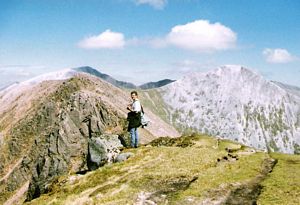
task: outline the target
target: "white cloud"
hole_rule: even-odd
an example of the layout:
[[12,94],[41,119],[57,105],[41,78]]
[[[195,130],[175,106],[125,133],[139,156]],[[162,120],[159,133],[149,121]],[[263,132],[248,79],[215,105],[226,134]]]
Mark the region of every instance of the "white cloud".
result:
[[277,49],[273,49],[267,48],[262,51],[264,52],[262,52],[267,62],[272,63],[287,63],[291,62],[296,59],[296,58],[291,55],[287,50],[278,48]]
[[124,47],[125,45],[124,35],[122,33],[114,32],[113,32],[109,29],[105,31],[97,36],[94,36],[88,37],[79,42],[78,45],[79,47],[87,49],[119,49]]
[[225,50],[230,49],[235,47],[236,42],[237,38],[237,34],[235,33],[229,28],[219,23],[212,24],[205,20],[199,20],[183,25],[178,25],[173,27],[170,32],[163,37],[149,38],[134,38],[127,41],[126,44],[135,46],[146,45],[155,48],[164,48],[168,46],[173,46],[184,49],[199,52],[203,52],[208,53],[220,50]]
[[173,46],[184,49],[199,52],[204,52],[208,53],[221,50],[225,50],[229,49],[234,48],[236,43],[237,37],[236,33],[229,28],[219,23],[211,23],[206,20],[196,20],[196,21],[188,23],[184,25],[178,25],[173,27],[169,33],[162,37],[149,37],[139,38],[135,37],[130,39],[125,39],[123,34],[107,30],[97,36],[92,36],[84,39],[78,43],[79,47],[87,49],[115,49],[122,48],[126,45],[127,46],[141,46],[146,45],[155,48],[164,48],[169,46]]
[[144,4],[148,4],[156,9],[163,9],[166,4],[167,4],[167,0],[135,0],[135,2],[137,5]]
[[171,32],[166,36],[166,41],[170,44],[183,49],[191,50],[199,52],[211,52],[221,50],[226,50],[235,47],[235,42],[236,44],[237,37],[236,33],[229,28],[219,23],[211,23],[206,20],[196,20],[196,21],[182,25],[178,25],[172,28]]

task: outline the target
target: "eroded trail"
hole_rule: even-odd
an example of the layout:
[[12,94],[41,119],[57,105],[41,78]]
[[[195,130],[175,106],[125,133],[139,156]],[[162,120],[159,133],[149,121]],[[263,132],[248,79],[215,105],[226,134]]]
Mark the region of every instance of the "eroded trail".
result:
[[268,158],[263,161],[262,167],[261,174],[260,174],[252,180],[246,183],[239,185],[231,191],[230,192],[228,196],[224,202],[224,204],[243,204],[247,205],[247,204],[251,205],[256,204],[258,198],[260,194],[262,189],[262,185],[261,184],[263,180],[267,177],[269,173],[271,173],[274,167],[276,166],[277,160],[270,158]]

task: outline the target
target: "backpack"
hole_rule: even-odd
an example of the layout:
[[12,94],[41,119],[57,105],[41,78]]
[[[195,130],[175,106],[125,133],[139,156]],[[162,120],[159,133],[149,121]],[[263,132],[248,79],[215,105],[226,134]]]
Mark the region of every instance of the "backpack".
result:
[[142,128],[148,125],[150,121],[146,115],[145,114],[143,108],[143,106],[141,106],[141,124]]

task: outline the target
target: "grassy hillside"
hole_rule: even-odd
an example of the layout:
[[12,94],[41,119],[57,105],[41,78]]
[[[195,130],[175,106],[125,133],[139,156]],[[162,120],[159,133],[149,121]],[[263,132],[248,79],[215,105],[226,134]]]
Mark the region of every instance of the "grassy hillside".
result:
[[155,89],[151,89],[147,90],[139,90],[142,102],[143,103],[145,107],[147,107],[153,112],[157,115],[161,117],[162,119],[168,123],[170,123],[170,114],[167,108],[167,106],[162,97],[160,93]]
[[[187,125],[178,121],[178,118],[182,110],[177,110],[179,109],[174,110],[168,105],[167,105],[162,96],[163,91],[158,89],[151,89],[147,90],[139,90],[139,91],[143,105],[148,108],[158,116],[166,122],[170,124],[176,128],[179,132],[186,134],[189,134],[200,131],[196,128],[191,126],[187,126]],[[194,114],[191,110],[186,117],[191,118]]]
[[[299,183],[300,177],[296,174],[300,167],[299,156],[294,156],[275,154],[270,156],[266,153],[260,152],[255,152],[251,149],[229,141],[217,140],[200,134],[176,139],[164,138],[157,139],[150,145],[133,150],[126,150],[134,153],[133,157],[124,162],[108,165],[85,175],[74,175],[67,177],[59,177],[49,193],[27,204],[155,204],[210,204],[214,203],[229,204],[252,204],[256,201],[260,204],[296,204],[300,200],[299,193]],[[291,164],[291,169],[285,168],[287,163]],[[294,180],[284,180],[288,177],[294,177]],[[269,174],[274,165],[273,173]],[[278,164],[273,158],[278,159]]]

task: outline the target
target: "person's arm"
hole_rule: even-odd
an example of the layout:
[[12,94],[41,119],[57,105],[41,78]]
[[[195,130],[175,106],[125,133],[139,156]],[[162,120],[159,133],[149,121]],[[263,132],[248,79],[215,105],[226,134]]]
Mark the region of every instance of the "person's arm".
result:
[[127,111],[128,110],[132,112],[134,110],[132,109],[133,105],[131,104],[130,103],[127,107]]

